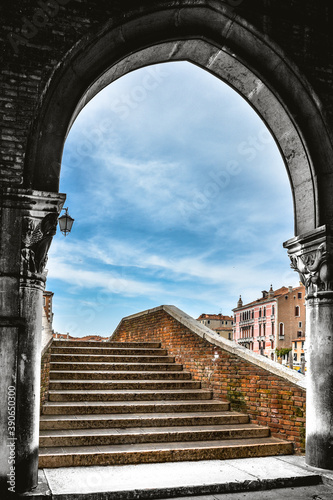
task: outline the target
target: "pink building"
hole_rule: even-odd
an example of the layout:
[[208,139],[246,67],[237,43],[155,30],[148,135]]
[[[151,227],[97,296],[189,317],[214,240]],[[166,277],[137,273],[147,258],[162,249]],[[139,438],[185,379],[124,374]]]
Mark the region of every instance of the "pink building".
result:
[[263,291],[261,298],[247,304],[243,304],[241,297],[234,311],[234,340],[253,351],[266,356],[273,360],[276,359],[275,349],[292,348],[292,342],[293,338],[305,335],[305,290],[303,284],[296,288],[288,287],[283,287],[274,291],[271,286],[269,291]]

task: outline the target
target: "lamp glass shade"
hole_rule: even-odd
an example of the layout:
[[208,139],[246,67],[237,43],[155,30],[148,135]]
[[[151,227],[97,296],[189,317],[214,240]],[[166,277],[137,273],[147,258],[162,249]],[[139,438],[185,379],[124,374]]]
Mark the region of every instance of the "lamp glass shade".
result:
[[74,220],[66,211],[66,214],[62,215],[58,220],[60,229],[62,233],[66,236],[71,230],[73,225]]

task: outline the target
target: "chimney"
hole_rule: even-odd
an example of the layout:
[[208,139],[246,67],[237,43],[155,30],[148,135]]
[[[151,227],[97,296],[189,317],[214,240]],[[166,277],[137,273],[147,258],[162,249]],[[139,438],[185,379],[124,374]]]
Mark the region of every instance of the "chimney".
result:
[[238,301],[237,306],[238,308],[243,306],[243,302],[240,294],[240,297]]
[[268,293],[268,297],[271,298],[275,297],[274,296],[274,292],[272,286],[272,285],[271,283],[270,289]]
[[267,298],[268,294],[269,293],[265,290],[263,290],[262,293],[262,298]]
[[288,287],[288,291],[290,294],[293,290],[293,287],[291,286]]

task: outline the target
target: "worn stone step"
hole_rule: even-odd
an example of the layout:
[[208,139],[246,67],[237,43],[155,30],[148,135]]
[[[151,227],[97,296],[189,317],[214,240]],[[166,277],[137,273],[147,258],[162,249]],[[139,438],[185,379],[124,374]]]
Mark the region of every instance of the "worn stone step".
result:
[[135,363],[141,362],[144,363],[174,363],[175,358],[171,356],[132,356],[116,355],[112,356],[110,355],[76,354],[51,354],[51,363],[56,362],[80,362],[87,363],[85,362],[104,363],[122,363],[124,364],[136,362]]
[[130,415],[129,414],[81,415],[42,415],[40,421],[40,430],[46,430],[86,429],[117,428],[145,427],[188,426],[225,425],[242,425],[250,423],[248,415],[236,412],[226,411],[206,412],[198,412],[170,413],[156,414],[146,413]]
[[176,389],[181,389],[185,390],[192,389],[200,389],[202,384],[198,381],[186,380],[107,380],[51,380],[49,386],[50,391],[74,391],[107,390],[137,390],[141,391],[146,390],[155,390],[157,391],[165,389],[169,390]]
[[50,362],[50,369],[52,372],[57,371],[65,371],[69,370],[78,371],[114,371],[118,372],[125,371],[165,371],[182,371],[183,367],[181,364],[171,363],[110,363],[102,362],[98,363],[90,362],[82,363],[84,362]]
[[70,391],[49,391],[49,401],[87,401],[119,401],[164,400],[171,400],[212,399],[212,393],[210,390],[196,389],[177,389],[169,390],[165,389],[160,391],[152,390],[104,390]]
[[80,402],[70,401],[72,402],[48,402],[44,404],[42,409],[43,415],[84,415],[127,414],[150,413],[155,414],[175,412],[175,413],[196,412],[219,411],[225,411],[229,409],[229,403],[222,401],[209,399],[203,400],[197,400],[163,400],[155,402],[147,401],[130,401],[114,402],[110,401]]
[[119,428],[72,430],[41,430],[39,443],[41,447],[59,447],[113,445],[120,444],[157,443],[168,443],[194,441],[209,441],[239,439],[260,438],[268,437],[270,432],[268,427],[261,427],[253,424],[243,425],[217,425],[195,426],[187,426],[143,427],[145,428],[135,427],[123,429]]
[[268,437],[266,438],[238,439],[226,440],[167,443],[147,443],[141,444],[74,447],[39,448],[39,468],[99,465],[116,465],[143,463],[207,460],[217,460],[266,456],[286,455],[293,453],[293,443]]
[[110,371],[102,370],[104,371],[83,370],[63,371],[57,370],[59,371],[50,370],[50,381],[61,380],[191,380],[191,373],[182,371],[151,371],[153,372],[145,371]]
[[51,350],[51,354],[70,354],[74,355],[81,354],[109,355],[134,356],[167,356],[167,350],[159,348],[155,349],[151,348],[139,348],[103,347],[76,347],[66,346],[62,347],[52,346]]
[[161,344],[158,342],[126,342],[104,341],[86,341],[88,340],[83,341],[63,340],[54,340],[52,345],[58,347],[105,347],[113,347],[146,348],[160,348]]

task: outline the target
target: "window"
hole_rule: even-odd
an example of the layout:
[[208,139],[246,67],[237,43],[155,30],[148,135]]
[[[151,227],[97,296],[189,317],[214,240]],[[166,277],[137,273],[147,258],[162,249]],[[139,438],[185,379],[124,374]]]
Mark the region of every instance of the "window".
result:
[[261,309],[259,309],[259,318],[261,318],[261,313],[262,313]]
[[210,320],[209,321],[208,319],[207,324],[210,324]]
[[295,316],[298,317],[300,316],[300,308],[301,307],[297,306],[295,308]]
[[228,335],[228,339],[231,340],[231,334],[229,331]]
[[299,328],[302,328],[302,322],[299,322],[298,325]]
[[298,292],[298,299],[302,299],[302,292]]
[[297,349],[297,343],[295,340],[294,344],[294,348]]
[[271,349],[274,349],[274,341],[271,341]]
[[263,315],[265,318],[266,314],[266,307],[264,307]]
[[293,361],[296,362],[297,362],[297,353],[294,353],[293,357]]
[[297,337],[299,338],[302,337],[302,331],[298,331],[297,333]]
[[275,333],[275,324],[273,323],[272,322],[271,327],[272,335],[276,334]]
[[282,323],[280,323],[279,328],[279,336],[284,336],[284,324]]
[[261,329],[262,325],[260,323],[259,325],[259,336],[261,336]]
[[276,314],[275,313],[275,307],[276,306],[272,305],[272,315]]
[[266,333],[266,324],[263,324],[263,334],[265,337]]

